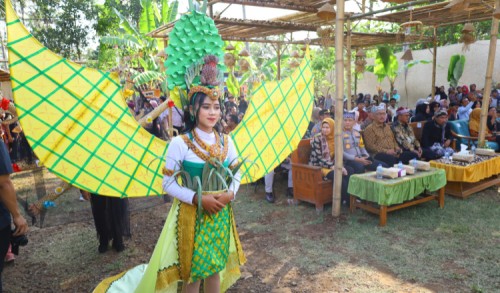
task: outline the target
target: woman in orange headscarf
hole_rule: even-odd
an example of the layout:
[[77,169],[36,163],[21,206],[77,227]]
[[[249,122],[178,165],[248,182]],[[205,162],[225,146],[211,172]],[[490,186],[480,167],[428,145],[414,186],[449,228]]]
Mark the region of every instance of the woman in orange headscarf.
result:
[[[478,137],[479,135],[480,118],[481,114],[481,108],[476,108],[471,112],[469,122],[469,127],[470,135],[474,137]],[[485,138],[489,141],[496,142],[500,147],[500,136],[494,135],[492,135],[491,131],[485,126],[486,136]]]
[[[335,153],[334,132],[334,127],[335,123],[333,119],[329,118],[325,118],[322,122],[321,127],[321,133],[314,136],[311,140],[311,153],[309,163],[310,165],[322,167],[322,172],[325,180],[334,180],[334,157]],[[348,167],[344,167],[342,170],[343,175],[342,180],[342,203],[347,205],[348,199],[347,189],[348,185],[349,177],[353,172],[352,168]]]

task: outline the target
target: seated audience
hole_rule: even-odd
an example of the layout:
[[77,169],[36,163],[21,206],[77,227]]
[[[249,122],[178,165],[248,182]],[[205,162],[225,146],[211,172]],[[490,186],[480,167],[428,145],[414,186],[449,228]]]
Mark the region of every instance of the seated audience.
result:
[[448,120],[451,121],[458,120],[458,104],[454,102],[451,102],[448,109]]
[[448,118],[446,111],[438,111],[434,116],[433,120],[430,121],[425,124],[422,133],[421,145],[426,154],[427,159],[432,160],[440,158],[447,152],[453,154],[454,150],[450,147],[453,139],[450,127],[448,123],[447,124]]
[[397,111],[396,103],[396,99],[392,98],[391,97],[389,104],[390,105],[386,108],[388,109],[388,113],[390,116],[390,121],[393,121],[396,116],[396,109]]
[[409,118],[410,114],[408,109],[401,107],[397,109],[397,115],[396,120],[391,127],[394,134],[396,140],[400,148],[404,151],[409,151],[413,152],[418,155],[418,159],[427,159],[428,154],[422,150],[420,143],[415,136],[412,128],[409,124]]
[[429,115],[430,111],[430,108],[428,103],[426,102],[422,102],[424,103],[417,104],[415,114],[414,118],[413,116],[411,122],[418,122],[430,120],[431,116]]
[[343,150],[344,148],[343,158],[344,164],[352,168],[355,174],[364,173],[366,169],[374,172],[380,163],[384,168],[389,166],[383,162],[374,159],[370,157],[364,146],[364,143],[360,133],[353,128],[355,121],[355,112],[344,112],[344,120],[343,143]]
[[[474,137],[478,137],[479,135],[479,131],[481,112],[481,108],[476,108],[471,112],[470,116],[469,125],[469,129],[470,135]],[[485,139],[489,141],[496,142],[500,145],[500,136],[494,135],[493,136],[491,131],[487,126],[486,128],[486,134]],[[491,122],[491,117],[490,119],[490,124]],[[495,109],[495,113],[496,115],[496,111]],[[498,151],[498,149],[494,151]]]
[[[327,179],[334,180],[334,157],[335,153],[334,134],[334,120],[329,118],[325,118],[322,123],[321,133],[312,138],[311,143],[312,148],[309,163],[310,165],[322,167],[323,176]],[[347,186],[348,188],[349,177],[353,172],[350,167],[347,166],[342,169],[342,187],[341,195],[343,204],[348,202]],[[351,172],[347,172],[349,168]]]
[[375,159],[386,163],[387,165],[392,166],[400,161],[406,164],[411,160],[417,157],[416,153],[409,151],[403,151],[398,145],[394,137],[394,135],[389,125],[385,123],[387,116],[385,105],[383,104],[377,107],[372,107],[372,112],[374,112],[374,121],[365,129],[363,134],[366,148],[373,157]]
[[429,105],[430,113],[429,111],[429,116],[432,117],[434,116],[434,113],[438,112],[440,109],[440,103],[436,101],[432,101]]
[[494,134],[497,133],[498,129],[499,129],[498,124],[499,124],[496,119],[497,119],[497,112],[495,107],[490,107],[488,110],[487,125],[488,129]]
[[469,120],[469,116],[472,111],[472,107],[474,106],[472,102],[476,101],[474,94],[470,93],[468,93],[466,97],[461,99],[461,105],[458,109],[458,118],[461,120]]

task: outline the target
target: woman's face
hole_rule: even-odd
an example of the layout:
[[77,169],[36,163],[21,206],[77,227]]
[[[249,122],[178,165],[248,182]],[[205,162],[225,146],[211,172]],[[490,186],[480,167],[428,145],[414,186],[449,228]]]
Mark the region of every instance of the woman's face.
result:
[[212,100],[209,98],[205,98],[201,105],[199,106],[197,126],[202,130],[206,132],[211,132],[214,127],[220,118],[221,116],[221,111],[220,104],[218,100]]
[[489,116],[496,117],[496,113],[497,113],[495,108],[491,108],[490,110],[489,108],[488,114]]
[[330,134],[331,130],[331,129],[328,123],[324,123],[323,122],[321,131],[324,136],[326,136]]
[[426,113],[429,114],[430,112],[430,107],[428,104],[426,108]]

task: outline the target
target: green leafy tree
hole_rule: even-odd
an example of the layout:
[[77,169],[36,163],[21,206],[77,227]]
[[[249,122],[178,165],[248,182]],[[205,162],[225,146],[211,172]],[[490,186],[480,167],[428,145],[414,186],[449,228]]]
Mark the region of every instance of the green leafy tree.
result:
[[93,30],[92,23],[96,21],[97,16],[96,9],[92,1],[84,0],[67,0],[63,1],[51,0],[33,0],[29,14],[31,33],[43,44],[55,52],[67,58],[78,59],[82,59],[83,50],[88,46],[89,42],[93,37]]
[[398,66],[399,66],[398,62],[397,57],[393,54],[392,49],[386,46],[378,47],[378,51],[374,63],[373,73],[377,76],[378,81],[380,82],[386,78],[390,84],[390,90],[392,94],[394,88],[394,84],[396,79],[398,75]]
[[[126,74],[130,74],[135,86],[141,86],[147,83],[151,89],[155,83],[161,82],[163,90],[166,90],[166,77],[163,66],[161,66],[162,62],[156,55],[159,51],[163,50],[163,46],[158,46],[157,40],[145,35],[161,25],[171,22],[176,19],[179,2],[176,0],[170,3],[166,0],[161,0],[160,3],[150,0],[140,0],[141,12],[136,20],[132,20],[123,15],[117,7],[111,5],[102,11],[111,10],[117,18],[119,25],[117,30],[118,34],[102,36],[100,39],[100,51],[105,62],[99,64],[104,66],[111,65],[124,67]],[[107,52],[111,49],[118,52],[115,58],[123,61],[119,64],[113,63],[113,56]],[[142,68],[138,72],[135,68]]]

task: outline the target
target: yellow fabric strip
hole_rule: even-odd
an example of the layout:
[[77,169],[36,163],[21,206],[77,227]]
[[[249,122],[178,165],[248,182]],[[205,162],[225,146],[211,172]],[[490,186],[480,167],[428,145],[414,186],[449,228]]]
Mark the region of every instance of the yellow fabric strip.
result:
[[178,219],[178,248],[180,268],[180,278],[185,281],[189,280],[191,271],[191,266],[193,253],[195,232],[196,220],[196,215],[197,209],[195,206],[186,204],[184,203],[180,203],[180,207]]
[[446,173],[447,181],[464,182],[474,183],[490,177],[496,175],[500,174],[500,156],[498,156],[485,161],[473,165],[465,166],[460,166],[447,164],[443,164],[435,161],[430,161],[430,166],[437,168],[444,169]]

